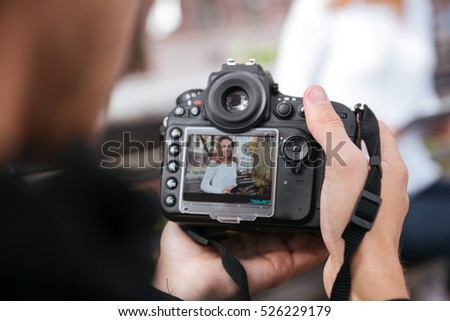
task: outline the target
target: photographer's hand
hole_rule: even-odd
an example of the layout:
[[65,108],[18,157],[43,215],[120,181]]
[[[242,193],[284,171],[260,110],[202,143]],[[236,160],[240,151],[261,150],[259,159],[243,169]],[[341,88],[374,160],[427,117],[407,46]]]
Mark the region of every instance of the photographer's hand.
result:
[[[176,223],[168,222],[164,230],[161,241],[161,255],[156,270],[153,285],[160,290],[176,296],[185,300],[223,300],[239,298],[238,288],[223,268],[220,256],[215,248],[202,246],[195,243],[180,228]],[[320,262],[326,257],[327,251],[320,237],[316,235],[254,235],[243,233],[235,233],[231,239],[221,243],[237,257],[246,269],[251,296],[280,284],[295,274],[306,271]]]
[[[349,220],[358,197],[364,186],[368,171],[368,162],[362,152],[350,140],[345,131],[342,121],[332,107],[323,89],[317,85],[306,89],[303,100],[308,128],[314,137],[326,151],[337,148],[339,157],[328,159],[321,196],[321,230],[324,241],[330,253],[324,271],[324,281],[326,292],[330,295],[334,281],[343,261],[344,243],[341,235]],[[380,124],[381,152],[383,173],[381,194],[382,204],[372,230],[367,233],[351,261],[352,284],[350,298],[356,300],[384,300],[396,298],[407,298],[408,294],[398,253],[399,241],[402,226],[408,207],[408,198],[406,193],[407,177],[407,170],[396,146],[395,140],[384,124]],[[338,147],[341,142],[345,142],[339,150]]]

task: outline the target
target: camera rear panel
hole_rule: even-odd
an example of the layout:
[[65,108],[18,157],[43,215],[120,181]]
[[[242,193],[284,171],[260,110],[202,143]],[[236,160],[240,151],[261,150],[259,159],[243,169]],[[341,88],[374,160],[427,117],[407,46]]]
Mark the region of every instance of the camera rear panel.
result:
[[[320,193],[323,180],[326,160],[324,151],[312,137],[307,128],[301,98],[288,96],[279,92],[268,73],[254,67],[250,69],[254,74],[242,78],[244,67],[239,67],[239,78],[262,83],[252,87],[261,88],[260,95],[266,95],[265,99],[252,100],[245,83],[240,82],[241,86],[230,85],[234,69],[228,65],[225,80],[214,88],[214,81],[220,78],[220,73],[213,73],[206,90],[191,90],[184,93],[177,99],[177,105],[167,118],[162,134],[163,140],[163,161],[161,171],[161,206],[166,217],[170,220],[192,225],[223,229],[240,229],[256,231],[282,231],[319,232]],[[357,124],[354,112],[342,104],[332,102],[333,106],[343,122],[350,138],[356,143]],[[223,187],[206,187],[205,181],[210,184],[209,175],[222,171],[222,180],[232,180],[234,188],[219,190]],[[233,125],[227,123],[226,114],[230,113],[233,122],[239,122],[239,114],[248,122],[238,130],[223,131]],[[226,160],[218,140],[225,138],[224,142],[231,142],[233,159]],[[241,113],[246,107],[265,110],[256,116],[249,112]],[[217,113],[206,112],[208,108],[220,108],[224,106],[228,111]],[[215,114],[220,114],[220,124],[215,123]],[[210,89],[218,88],[215,92]]]

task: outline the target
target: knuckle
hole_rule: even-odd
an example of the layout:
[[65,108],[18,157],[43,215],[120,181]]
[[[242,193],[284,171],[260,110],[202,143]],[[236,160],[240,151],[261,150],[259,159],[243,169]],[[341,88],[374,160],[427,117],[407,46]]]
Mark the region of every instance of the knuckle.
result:
[[404,201],[404,213],[406,214],[408,212],[410,204],[410,199],[405,190],[404,196],[405,194]]
[[402,169],[401,174],[403,185],[406,191],[406,189],[408,184],[409,178],[409,174],[407,169],[406,166],[403,166]]

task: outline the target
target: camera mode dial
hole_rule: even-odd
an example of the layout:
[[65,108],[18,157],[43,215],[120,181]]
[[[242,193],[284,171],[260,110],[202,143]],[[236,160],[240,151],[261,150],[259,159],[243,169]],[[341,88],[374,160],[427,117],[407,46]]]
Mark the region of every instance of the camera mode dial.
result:
[[189,101],[195,101],[198,96],[200,95],[203,90],[201,89],[192,89],[194,90],[189,90],[184,92],[177,97],[176,101],[176,105],[187,104],[189,105]]

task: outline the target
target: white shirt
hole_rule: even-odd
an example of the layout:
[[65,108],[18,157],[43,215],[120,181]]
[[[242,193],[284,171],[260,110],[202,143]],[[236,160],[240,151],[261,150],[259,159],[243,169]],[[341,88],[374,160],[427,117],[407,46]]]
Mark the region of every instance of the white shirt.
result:
[[234,161],[229,164],[223,163],[217,163],[213,161],[208,165],[205,173],[201,183],[201,188],[204,192],[209,193],[221,193],[223,189],[229,186],[235,186],[237,177],[237,165]]
[[[436,93],[433,80],[436,57],[433,39],[432,9],[429,1],[405,0],[404,17],[400,17],[388,4],[356,2],[341,8],[334,9],[329,6],[330,0],[299,0],[293,2],[282,33],[278,55],[274,70],[274,78],[279,84],[280,92],[292,95],[301,95],[307,87],[313,84],[320,84],[325,88],[331,100],[338,101],[350,107],[360,102],[368,104],[375,114],[393,130],[399,130],[413,119],[435,113],[440,107],[440,102]],[[439,166],[433,162],[421,139],[421,134],[417,132],[406,132],[398,141],[399,148],[409,170],[409,193],[414,194],[422,190],[437,180],[441,174]]]

